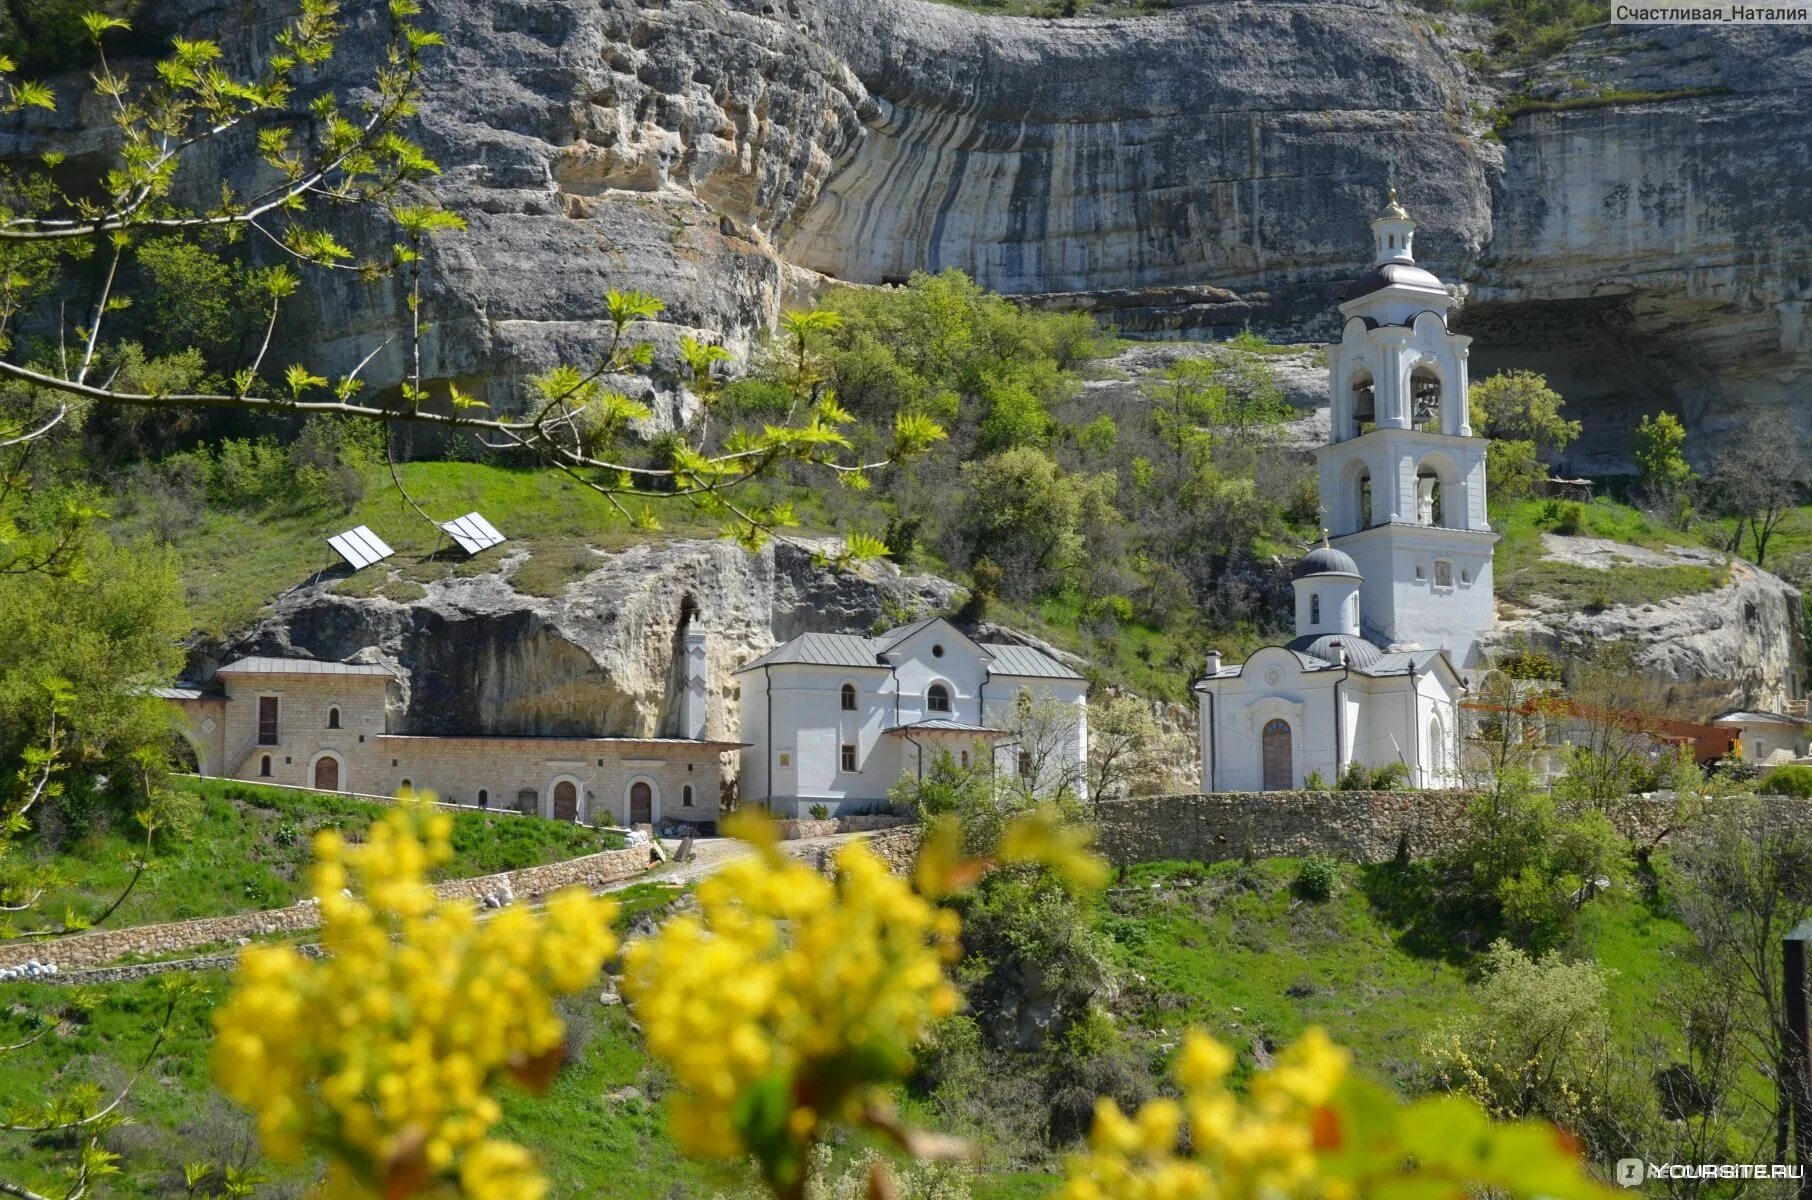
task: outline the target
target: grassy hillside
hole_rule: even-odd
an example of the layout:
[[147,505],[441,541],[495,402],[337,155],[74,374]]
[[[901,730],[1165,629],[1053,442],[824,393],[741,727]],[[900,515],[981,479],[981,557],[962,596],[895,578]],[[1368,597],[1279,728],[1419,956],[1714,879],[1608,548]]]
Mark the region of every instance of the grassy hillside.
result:
[[[286,906],[304,897],[312,834],[329,826],[356,840],[385,809],[383,804],[225,780],[179,778],[174,786],[193,803],[178,804],[185,814],[181,824],[159,836],[152,849],[152,866],[108,924],[109,928]],[[48,888],[38,907],[16,922],[21,929],[63,920],[66,912],[89,917],[99,912],[126,884],[143,845],[142,831],[98,826],[78,834],[55,819],[46,823],[43,835],[20,848],[27,865],[48,875]],[[621,836],[569,824],[473,811],[454,813],[454,860],[440,871],[443,879],[483,875],[576,857],[621,845]]]
[[[1242,1074],[1258,1057],[1317,1023],[1354,1050],[1360,1068],[1411,1093],[1429,1086],[1417,1047],[1445,1018],[1471,1010],[1472,956],[1464,929],[1432,929],[1405,905],[1399,867],[1344,868],[1342,887],[1327,903],[1304,902],[1291,891],[1296,863],[1273,859],[1252,865],[1163,863],[1135,867],[1114,884],[1098,917],[1122,985],[1107,1001],[1128,1047],[1161,1068],[1184,1025],[1201,1024],[1239,1049]],[[511,1097],[505,1131],[542,1153],[554,1183],[552,1196],[645,1197],[654,1179],[670,1198],[735,1194],[747,1180],[681,1159],[664,1129],[665,1074],[642,1053],[626,1013],[586,995],[567,1006],[575,1057],[545,1098]],[[180,1194],[180,1163],[199,1159],[245,1161],[245,1120],[211,1093],[206,1069],[206,1012],[225,984],[216,977],[134,1099],[138,1123],[111,1136],[126,1160],[120,1195],[168,1197]],[[1637,1038],[1684,933],[1663,911],[1625,892],[1605,895],[1586,908],[1570,952],[1611,968],[1610,1012],[1625,1036]],[[45,1078],[115,1078],[145,1050],[137,1020],[156,1003],[151,983],[102,988],[107,1000],[90,1018],[73,1019],[67,1034],[0,1061],[0,1094]],[[994,1143],[974,1185],[980,1200],[1027,1200],[1051,1192],[1062,1148]],[[0,1140],[0,1168],[30,1168],[42,1151]],[[630,907],[641,912],[664,898],[644,888]],[[290,1173],[275,1194],[290,1194],[300,1180]],[[53,1000],[67,994],[34,987],[29,994]],[[987,1095],[1014,1092],[995,1080]]]
[[[281,500],[239,506],[208,504],[177,518],[141,492],[126,497],[116,527],[121,536],[166,535],[181,555],[194,620],[199,630],[220,635],[241,628],[275,597],[325,569],[342,565],[324,539],[356,525],[367,525],[398,552],[393,560],[345,579],[337,587],[354,594],[380,592],[401,600],[420,595],[423,580],[494,570],[508,548],[527,548],[537,564],[527,580],[532,591],[543,560],[558,561],[578,544],[617,549],[652,536],[713,535],[718,531],[683,502],[653,502],[648,509],[662,527],[661,535],[636,530],[601,497],[555,471],[507,468],[469,462],[403,463],[398,474],[411,497],[435,519],[449,519],[478,510],[512,541],[470,560],[410,507],[381,467],[362,472],[362,494],[346,511],[337,506]],[[810,524],[811,509],[801,506],[801,518]]]
[[1611,571],[1544,559],[1542,537],[1546,533],[1605,539],[1625,545],[1656,550],[1678,547],[1704,548],[1704,544],[1690,535],[1670,528],[1626,504],[1599,497],[1589,505],[1533,500],[1503,506],[1493,512],[1493,523],[1502,537],[1495,550],[1494,579],[1499,598],[1526,605],[1544,596],[1565,606],[1589,611],[1619,605],[1640,604],[1712,590],[1726,583],[1727,571],[1694,563],[1665,566],[1622,565]]

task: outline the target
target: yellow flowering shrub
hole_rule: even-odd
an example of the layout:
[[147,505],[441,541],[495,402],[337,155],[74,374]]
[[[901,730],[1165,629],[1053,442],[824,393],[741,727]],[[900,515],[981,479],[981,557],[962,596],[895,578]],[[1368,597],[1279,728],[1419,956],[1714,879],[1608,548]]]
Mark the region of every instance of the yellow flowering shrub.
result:
[[320,903],[325,957],[316,961],[284,946],[249,946],[241,958],[230,999],[216,1012],[215,1074],[223,1091],[253,1111],[264,1150],[276,1160],[293,1161],[310,1149],[327,1157],[329,1195],[401,1197],[429,1190],[457,1191],[476,1200],[538,1200],[546,1187],[528,1150],[487,1136],[502,1114],[492,1089],[507,1078],[535,1089],[545,1084],[560,1057],[564,1028],[552,1002],[589,984],[617,945],[611,927],[615,905],[574,888],[553,895],[539,915],[523,905],[507,908],[482,921],[471,902],[438,900],[427,880],[431,868],[450,859],[451,818],[423,803],[405,803],[371,828],[367,842],[349,846],[330,829],[316,835],[312,888]]
[[683,1089],[671,1111],[672,1131],[684,1150],[702,1157],[754,1156],[770,1186],[785,1196],[802,1188],[808,1149],[823,1127],[834,1123],[887,1124],[882,1087],[911,1071],[915,1045],[931,1022],[954,1011],[959,996],[944,971],[956,954],[957,917],[919,895],[861,842],[843,847],[835,858],[835,875],[828,878],[781,853],[765,820],[741,816],[732,827],[757,845],[758,854],[733,862],[697,886],[698,915],[671,918],[656,935],[627,946],[623,989],[643,1024],[649,1052],[669,1063]]
[[1234,1052],[1198,1031],[1187,1034],[1174,1068],[1182,1099],[1153,1099],[1129,1117],[1107,1098],[1098,1101],[1088,1150],[1071,1158],[1060,1200],[1282,1200],[1291,1196],[1321,1200],[1421,1200],[1489,1192],[1554,1200],[1600,1200],[1613,1194],[1585,1172],[1568,1137],[1540,1123],[1494,1124],[1477,1105],[1460,1096],[1440,1096],[1405,1104],[1384,1088],[1348,1074],[1349,1056],[1316,1028],[1280,1054],[1274,1068],[1254,1075],[1243,1098],[1226,1088]]

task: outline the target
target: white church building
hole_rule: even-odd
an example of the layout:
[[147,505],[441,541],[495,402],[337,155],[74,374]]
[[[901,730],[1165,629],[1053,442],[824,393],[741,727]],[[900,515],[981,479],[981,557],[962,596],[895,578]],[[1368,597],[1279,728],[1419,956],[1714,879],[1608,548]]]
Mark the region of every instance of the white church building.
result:
[[1479,639],[1495,622],[1492,577],[1494,534],[1486,518],[1486,439],[1472,435],[1468,410],[1467,337],[1448,332],[1447,319],[1455,300],[1436,277],[1413,262],[1412,243],[1416,226],[1392,191],[1387,209],[1373,223],[1376,259],[1340,309],[1345,319],[1341,342],[1329,348],[1332,440],[1315,450],[1326,536],[1292,571],[1296,638],[1258,651],[1242,664],[1223,667],[1220,653],[1209,654],[1206,676],[1195,685],[1200,712],[1202,787],[1206,792],[1301,789],[1314,775],[1331,788],[1349,765],[1403,764],[1412,787],[1456,786],[1456,746],[1467,673],[1480,666]]
[[[741,799],[786,818],[806,817],[820,804],[832,816],[881,808],[902,775],[922,775],[945,753],[961,767],[1014,772],[1040,788],[1068,785],[1079,794],[1085,790],[1087,745],[1086,678],[1050,656],[1028,645],[978,644],[943,618],[928,618],[873,636],[803,633],[742,666],[738,673],[742,738],[740,781]],[[1032,739],[1019,710],[1029,700],[1043,719]]]

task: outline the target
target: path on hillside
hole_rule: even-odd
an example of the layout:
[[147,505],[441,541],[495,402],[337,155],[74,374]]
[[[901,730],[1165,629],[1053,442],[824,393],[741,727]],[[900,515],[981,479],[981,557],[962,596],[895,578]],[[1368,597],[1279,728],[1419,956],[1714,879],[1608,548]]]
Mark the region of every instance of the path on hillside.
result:
[[[668,862],[646,871],[594,887],[593,892],[607,894],[645,883],[666,883],[678,890],[712,874],[729,863],[754,853],[753,848],[733,838],[696,838],[691,859],[684,863]],[[237,949],[225,953],[120,966],[109,965],[61,970],[54,976],[39,977],[38,983],[99,983],[141,978],[177,970],[229,969],[237,960]],[[180,942],[182,926],[204,929],[224,920],[259,922],[280,913],[288,913],[307,906],[290,908],[222,917],[195,918],[188,922],[160,923],[103,931],[115,937],[129,937],[135,930],[166,929]],[[850,842],[874,836],[867,831],[787,841],[781,844],[788,856],[815,860]],[[56,942],[37,943],[43,961],[56,961]],[[663,839],[662,845],[670,855],[676,851],[679,842]],[[315,943],[297,942],[296,947],[305,952],[317,952]],[[223,939],[211,938],[194,946],[217,944]],[[494,914],[498,910],[483,909],[480,920]],[[506,875],[477,877],[482,880],[503,879]]]

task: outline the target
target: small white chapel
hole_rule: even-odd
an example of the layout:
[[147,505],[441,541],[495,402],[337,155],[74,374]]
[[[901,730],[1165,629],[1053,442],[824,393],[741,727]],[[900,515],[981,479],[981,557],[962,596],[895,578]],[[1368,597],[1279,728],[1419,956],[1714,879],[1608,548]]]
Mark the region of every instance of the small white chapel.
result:
[[1386,209],[1372,222],[1376,258],[1340,310],[1345,319],[1341,341],[1330,348],[1331,441],[1315,450],[1326,535],[1292,570],[1296,638],[1258,650],[1240,665],[1223,665],[1219,652],[1209,653],[1206,674],[1197,684],[1204,792],[1300,789],[1318,779],[1331,788],[1349,765],[1403,764],[1411,787],[1457,786],[1456,749],[1468,673],[1481,666],[1479,640],[1495,622],[1492,575],[1494,534],[1486,518],[1486,438],[1473,436],[1469,420],[1467,363],[1469,338],[1447,330],[1454,298],[1434,275],[1415,264],[1411,247],[1416,226],[1392,189]]

